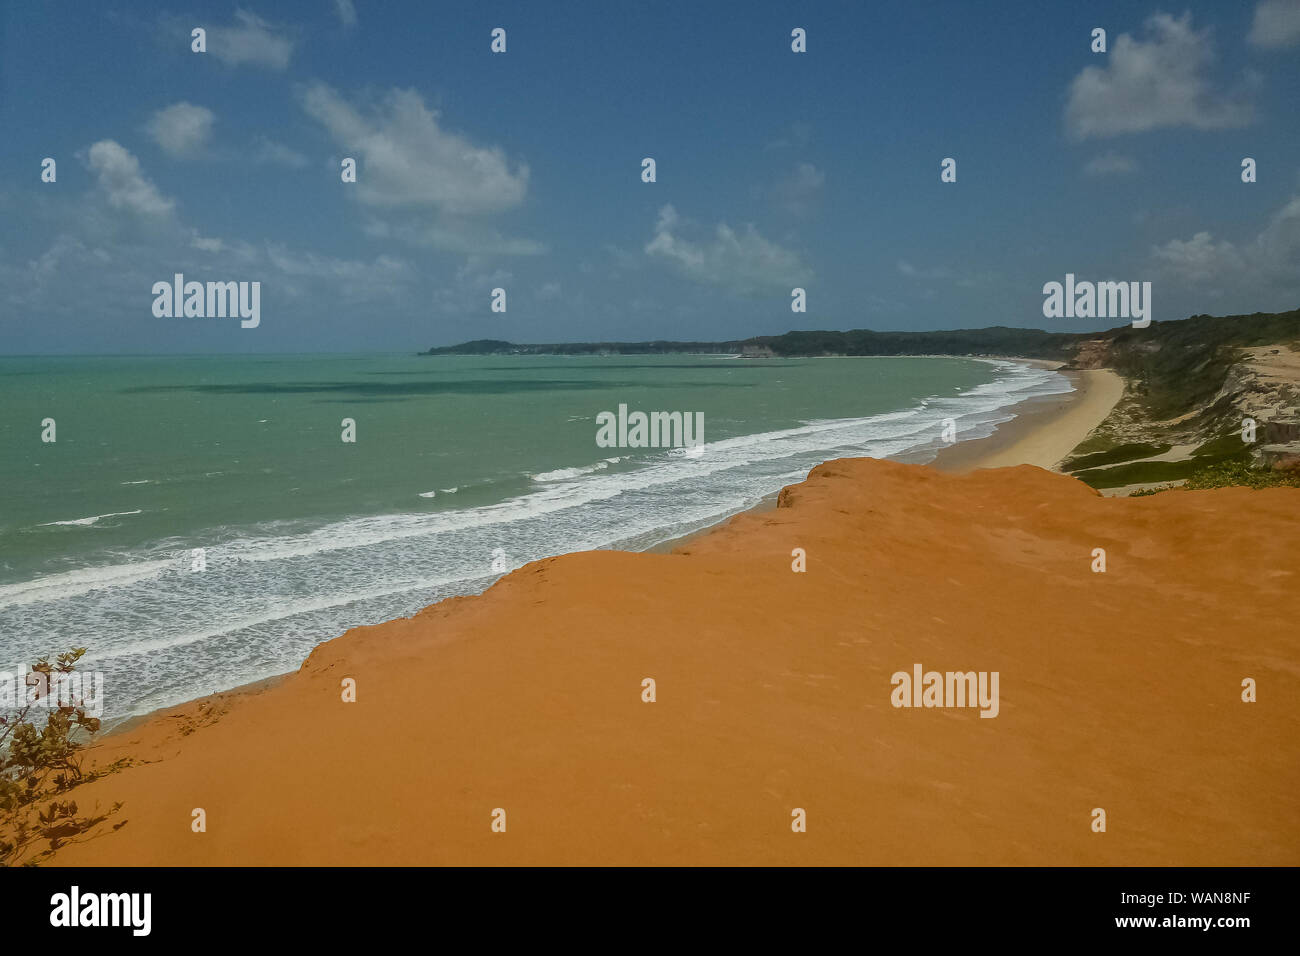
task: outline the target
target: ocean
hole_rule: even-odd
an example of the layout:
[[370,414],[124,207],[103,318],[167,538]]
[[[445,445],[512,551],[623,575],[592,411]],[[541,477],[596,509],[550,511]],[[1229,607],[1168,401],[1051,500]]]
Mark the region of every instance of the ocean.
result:
[[[1024,398],[1070,391],[1064,375],[1009,362],[951,358],[838,358],[753,360],[719,356],[434,357],[413,355],[0,357],[0,671],[25,669],[39,656],[85,646],[82,669],[105,675],[104,717],[121,718],[296,669],[315,646],[353,627],[405,616],[446,597],[480,592],[507,570],[550,555],[589,549],[642,550],[752,506],[830,457],[867,456],[926,462],[939,446],[943,418],[956,419],[959,441],[988,435]],[[703,413],[705,447],[697,457],[677,449],[600,447],[596,416],[630,410]],[[355,442],[342,441],[345,418],[354,421]],[[41,441],[52,418],[55,442]]]

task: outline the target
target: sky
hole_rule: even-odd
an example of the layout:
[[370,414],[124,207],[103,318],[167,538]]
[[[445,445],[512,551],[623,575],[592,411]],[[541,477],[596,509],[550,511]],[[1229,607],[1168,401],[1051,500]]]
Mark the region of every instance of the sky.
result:
[[[1300,0],[1217,0],[1192,3],[892,0],[803,2],[383,2],[315,0],[180,5],[54,1],[5,4],[0,17],[0,354],[411,351],[483,337],[523,342],[731,339],[801,329],[915,330],[1010,325],[1071,332],[1114,327],[1124,320],[1043,317],[1044,283],[1065,279],[1152,282],[1151,318],[1289,310],[1300,304]],[[152,287],[179,272],[189,281],[260,282],[260,323],[252,329],[229,317],[156,317]],[[792,288],[805,289],[806,313],[791,312]],[[956,182],[940,181],[943,159],[956,160]],[[1256,161],[1256,182],[1241,182],[1244,157]],[[357,182],[342,182],[341,163],[354,158]],[[1106,53],[1092,51],[1094,28],[1106,30]],[[505,30],[505,53],[491,51],[493,29]],[[206,52],[192,51],[193,28],[205,30]],[[806,31],[806,53],[792,50],[794,29]],[[42,181],[43,159],[55,159],[55,182]],[[655,182],[643,182],[644,158],[655,159]],[[496,288],[505,289],[505,312],[491,310]]]

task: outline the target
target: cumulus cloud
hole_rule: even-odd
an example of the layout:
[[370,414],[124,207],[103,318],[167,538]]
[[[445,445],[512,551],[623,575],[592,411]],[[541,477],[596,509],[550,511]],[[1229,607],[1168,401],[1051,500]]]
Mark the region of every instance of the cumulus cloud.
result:
[[1252,120],[1252,106],[1243,92],[1216,91],[1205,73],[1215,57],[1209,31],[1194,31],[1189,12],[1178,19],[1160,12],[1146,21],[1147,40],[1139,40],[1122,33],[1114,43],[1105,66],[1088,66],[1072,81],[1065,116],[1067,130],[1077,139],[1112,136],[1162,128],[1187,127],[1204,130],[1245,126]]
[[137,158],[114,140],[102,140],[92,145],[88,152],[88,165],[97,178],[97,184],[112,207],[152,218],[163,217],[171,213],[175,205],[172,199],[164,197],[143,173]]
[[417,91],[394,89],[379,103],[364,111],[354,106],[327,85],[318,83],[303,90],[300,97],[306,113],[321,123],[342,150],[358,159],[357,198],[366,205],[399,213],[396,223],[377,218],[366,229],[373,235],[387,234],[453,251],[528,255],[542,250],[541,245],[525,240],[504,239],[493,229],[476,220],[501,213],[521,204],[528,190],[529,171],[525,163],[511,163],[500,148],[476,144],[466,136],[443,128],[438,111],[427,108]]
[[1196,232],[1189,240],[1174,239],[1152,249],[1153,258],[1175,277],[1191,283],[1221,283],[1243,293],[1265,286],[1289,293],[1300,292],[1300,196],[1294,196],[1275,214],[1254,239],[1240,246],[1227,239],[1216,241],[1209,231]]
[[391,301],[420,278],[412,264],[386,253],[371,259],[345,259],[292,248],[282,243],[218,237],[202,232],[176,215],[176,202],[162,194],[144,173],[138,159],[114,140],[102,140],[91,145],[84,155],[96,183],[90,195],[65,200],[76,203],[76,216],[61,213],[57,218],[68,226],[43,253],[22,265],[0,262],[0,286],[11,301],[25,307],[61,311],[65,302],[78,299],[66,290],[97,287],[110,292],[113,303],[149,302],[144,293],[160,275],[200,270],[216,275],[274,279],[276,293],[327,308],[340,302]]
[[812,273],[798,254],[763,238],[751,224],[738,232],[723,222],[717,226],[711,239],[695,241],[680,235],[686,225],[671,204],[660,209],[652,238],[644,248],[646,254],[663,260],[687,277],[703,283],[715,285],[740,294],[750,295],[778,288],[788,289],[811,278]]
[[213,56],[230,66],[251,65],[282,71],[287,69],[293,52],[294,43],[283,28],[275,26],[247,11],[238,8],[235,13],[235,23],[227,26],[215,26],[207,28],[207,50]]
[[1248,36],[1248,42],[1259,47],[1271,49],[1283,49],[1300,44],[1300,0],[1260,0],[1255,9],[1252,26]]
[[427,205],[456,214],[496,213],[520,204],[526,194],[529,174],[527,166],[518,163],[513,170],[501,149],[473,144],[467,137],[447,131],[440,125],[438,111],[428,109],[415,90],[392,90],[378,107],[364,114],[323,83],[306,89],[301,100],[307,113],[323,125],[343,150],[355,150],[361,158],[357,192],[362,201],[379,206]]
[[1132,158],[1112,151],[1095,157],[1086,164],[1084,168],[1085,173],[1092,176],[1127,174],[1136,171],[1138,163]]
[[157,111],[146,126],[147,132],[164,151],[174,156],[193,155],[209,143],[216,115],[207,108],[182,101]]
[[1181,278],[1195,282],[1213,281],[1242,270],[1243,264],[1241,255],[1230,241],[1215,242],[1210,232],[1202,231],[1195,234],[1188,240],[1173,239],[1162,246],[1153,247],[1152,253],[1155,258],[1169,267],[1172,272]]

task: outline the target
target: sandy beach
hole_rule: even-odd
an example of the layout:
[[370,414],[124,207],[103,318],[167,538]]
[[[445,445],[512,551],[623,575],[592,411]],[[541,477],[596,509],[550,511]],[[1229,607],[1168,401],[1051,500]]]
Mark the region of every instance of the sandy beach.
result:
[[[867,459],[828,461],[781,495],[776,509],[743,514],[668,553],[586,552],[534,562],[506,576],[481,596],[446,600],[409,618],[354,630],[319,647],[296,673],[259,688],[215,696],[155,715],[107,738],[90,753],[95,764],[129,756],[135,765],[77,789],[82,807],[121,801],[124,825],[61,848],[51,862],[64,865],[515,864],[1255,865],[1300,863],[1300,639],[1287,620],[1300,567],[1300,491],[1236,489],[1107,500],[1073,479],[1034,467],[982,468],[969,459],[960,472]],[[999,673],[997,716],[969,707],[895,707],[893,674],[924,670]],[[1062,407],[1048,437],[1022,432],[1000,450],[1048,460],[1086,422]],[[1110,398],[1106,378],[1092,378],[1093,414]],[[1241,701],[1242,679],[1257,681],[1259,703]],[[1092,571],[1095,547],[1107,550],[1106,572]],[[345,679],[356,681],[356,702],[342,700]],[[1096,808],[1106,811],[1106,832],[1093,832]],[[795,548],[806,553],[806,571],[793,571]],[[190,827],[201,807],[207,831]],[[802,809],[807,832],[791,830]]]
[[963,441],[941,450],[932,465],[943,470],[955,472],[1029,464],[1048,469],[1055,467],[1104,420],[1123,395],[1124,380],[1108,369],[1061,372],[1068,377],[1076,391],[1063,395],[1032,399],[1013,408],[1016,418],[997,427],[997,431],[987,438]]

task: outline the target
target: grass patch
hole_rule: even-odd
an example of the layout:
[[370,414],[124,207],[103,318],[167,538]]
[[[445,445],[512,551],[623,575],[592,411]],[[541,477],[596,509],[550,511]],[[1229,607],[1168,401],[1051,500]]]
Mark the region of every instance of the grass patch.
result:
[[1131,461],[1163,454],[1171,449],[1171,444],[1137,443],[1126,443],[1106,450],[1069,459],[1062,465],[1063,471],[1072,472],[1096,468],[1100,466]]
[[1118,465],[1113,467],[1088,470],[1074,473],[1074,477],[1097,489],[1115,488],[1131,484],[1161,482],[1178,480],[1189,478],[1199,464],[1193,460],[1175,462],[1138,462]]
[[1094,453],[1107,451],[1117,446],[1117,442],[1109,436],[1101,434],[1093,434],[1076,447],[1075,451],[1080,453],[1080,457]]
[[1192,452],[1192,456],[1198,458],[1215,458],[1232,457],[1235,453],[1243,449],[1245,445],[1241,438],[1240,432],[1233,431],[1219,437],[1206,442]]
[[[1216,465],[1235,465],[1247,470],[1252,469],[1253,464],[1248,448],[1237,439],[1236,444],[1226,443],[1220,447],[1228,449],[1214,454],[1208,453],[1181,461],[1136,462],[1074,472],[1073,476],[1094,488],[1103,489],[1120,487],[1131,484],[1144,484],[1191,479],[1203,470]],[[1210,445],[1219,443],[1223,439],[1216,439],[1197,450],[1202,452]],[[1221,485],[1208,485],[1205,487],[1218,487]]]

